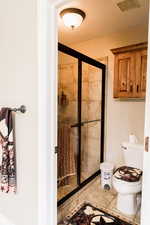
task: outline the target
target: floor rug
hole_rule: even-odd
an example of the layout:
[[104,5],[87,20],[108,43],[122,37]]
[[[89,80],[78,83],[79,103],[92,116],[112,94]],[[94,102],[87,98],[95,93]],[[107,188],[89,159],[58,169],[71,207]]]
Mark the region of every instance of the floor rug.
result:
[[89,204],[85,204],[67,221],[67,225],[132,225],[128,223],[103,211],[103,210],[97,208]]

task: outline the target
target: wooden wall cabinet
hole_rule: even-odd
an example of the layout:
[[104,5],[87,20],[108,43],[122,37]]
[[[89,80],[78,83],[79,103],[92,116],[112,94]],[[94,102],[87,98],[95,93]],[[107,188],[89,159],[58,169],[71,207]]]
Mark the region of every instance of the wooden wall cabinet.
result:
[[142,99],[145,97],[146,87],[146,81],[147,61],[147,43],[141,43],[139,44],[123,47],[110,50],[115,54],[114,75],[114,98],[119,98],[123,99],[132,98],[137,98]]

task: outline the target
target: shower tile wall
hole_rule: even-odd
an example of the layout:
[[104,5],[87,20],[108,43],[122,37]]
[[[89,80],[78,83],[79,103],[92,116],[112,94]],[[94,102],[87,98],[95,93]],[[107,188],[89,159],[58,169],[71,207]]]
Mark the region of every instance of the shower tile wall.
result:
[[[59,84],[58,86],[59,102],[63,91],[65,95],[67,100],[65,105],[59,104],[59,108],[58,113],[59,111],[58,119],[59,117],[59,122],[63,123],[67,123],[71,125],[77,123],[77,109],[78,79],[77,77],[78,73],[78,68],[77,63],[70,63],[64,64],[59,65]],[[83,69],[82,74],[82,122],[90,121],[95,120],[100,120],[101,99],[101,73],[100,69],[85,63],[83,63],[82,66]],[[100,131],[101,125],[100,121],[95,122],[85,123],[82,127],[82,143],[81,150],[82,148],[81,159],[81,181],[85,180],[99,169],[100,159]],[[71,134],[72,140],[77,149],[77,128],[71,128]],[[75,152],[77,155],[77,150]]]
[[[72,64],[71,62],[71,64],[61,65],[59,65],[59,72],[58,95],[60,99],[63,91],[64,95],[65,94],[67,100],[65,105],[58,104],[58,120],[60,123],[64,123],[69,125],[70,127],[75,124],[77,123],[78,107],[78,101],[77,103],[78,96],[78,92],[77,88],[78,84],[78,80],[77,76],[78,72],[78,68],[77,63]],[[77,146],[78,142],[77,129],[76,127],[72,127],[71,132],[71,140],[73,143],[73,144],[75,151],[75,156],[77,153]]]
[[[78,82],[77,78],[78,70],[78,66],[76,62],[75,63],[61,64],[58,69],[58,82],[59,80],[58,87],[58,127],[62,126],[64,125],[69,127],[68,132],[70,132],[62,135],[65,135],[70,136],[70,143],[71,141],[70,147],[69,151],[72,151],[74,155],[74,158],[69,161],[71,162],[75,161],[75,166],[76,168],[77,160],[76,162],[77,156],[77,149],[78,143],[77,128],[73,127],[71,129],[71,126],[77,123],[78,108],[77,101],[78,97],[77,94],[78,94],[77,90]],[[58,188],[58,199],[59,200],[67,194],[77,187],[77,173],[75,170],[75,174],[68,177],[68,183]],[[65,97],[65,101],[63,101],[64,95]],[[58,160],[58,168],[60,162]],[[66,147],[65,145],[64,148]]]
[[[85,63],[83,63],[82,66],[82,122],[91,121],[90,123],[85,123],[83,127],[82,128],[82,141],[81,146],[82,144],[81,159],[82,157],[81,163],[82,161],[81,168],[81,180],[83,181],[94,173],[99,169],[100,159],[100,138],[101,124],[100,120],[101,112],[100,113],[101,105],[101,87],[102,83],[101,76],[101,71],[100,69]],[[99,121],[91,122],[94,120],[98,120]]]
[[60,122],[72,122],[72,125],[77,122],[77,82],[78,82],[77,79],[78,69],[77,64],[69,64],[67,65],[59,65],[59,74],[58,93],[60,99],[62,95],[62,91],[66,96],[66,100],[67,99],[66,105],[63,105],[59,104],[59,106],[58,113],[59,113],[58,117]]

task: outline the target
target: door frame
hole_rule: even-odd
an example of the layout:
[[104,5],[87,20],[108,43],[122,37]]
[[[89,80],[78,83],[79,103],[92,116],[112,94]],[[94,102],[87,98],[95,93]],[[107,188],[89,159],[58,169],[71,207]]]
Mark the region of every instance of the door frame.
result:
[[[39,123],[38,134],[39,138],[38,145],[38,211],[38,225],[57,225],[57,176],[56,155],[54,152],[55,147],[57,144],[57,106],[56,102],[57,94],[57,57],[58,51],[57,46],[58,40],[57,11],[59,7],[66,3],[70,3],[70,0],[37,0],[37,20],[37,44],[38,50],[37,54],[38,70],[38,119]],[[141,222],[141,225],[149,225],[149,205],[150,199],[149,195],[150,185],[150,145],[149,148],[149,152],[144,152],[144,165],[143,186]],[[150,136],[150,76],[148,76],[146,96],[146,101],[145,136]],[[150,71],[150,47],[148,52],[148,75]],[[149,44],[150,42],[150,33],[149,35]],[[150,22],[149,27],[150,29]]]
[[37,46],[38,80],[38,138],[38,197],[38,225],[57,225],[57,163],[57,158],[55,152],[55,146],[57,146],[57,74],[58,38],[57,18],[58,12],[58,8],[62,5],[71,1],[69,0],[37,0]]
[[[141,218],[141,225],[148,225],[149,223],[149,213],[150,205],[149,207],[150,201],[150,197],[149,193],[150,187],[150,149],[150,143],[148,143],[148,152],[144,151],[143,171],[143,178],[142,193]],[[150,140],[150,76],[147,76],[146,95],[145,114],[145,133],[144,135],[146,140],[146,137],[149,137]],[[149,22],[148,41],[148,52],[147,69],[147,75],[149,75],[150,73],[150,15],[149,18]],[[149,6],[149,16],[150,14],[150,4]],[[145,145],[145,149],[146,151],[146,147]]]

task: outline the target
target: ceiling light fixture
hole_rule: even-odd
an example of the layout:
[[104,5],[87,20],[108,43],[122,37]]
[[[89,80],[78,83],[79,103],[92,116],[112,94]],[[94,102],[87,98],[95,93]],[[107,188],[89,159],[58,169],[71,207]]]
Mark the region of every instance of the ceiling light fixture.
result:
[[60,15],[65,25],[66,26],[72,29],[79,27],[83,21],[85,19],[86,15],[82,10],[75,8],[69,8],[62,10],[60,13]]

